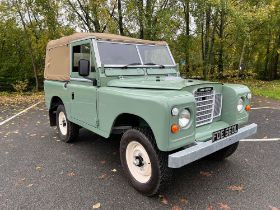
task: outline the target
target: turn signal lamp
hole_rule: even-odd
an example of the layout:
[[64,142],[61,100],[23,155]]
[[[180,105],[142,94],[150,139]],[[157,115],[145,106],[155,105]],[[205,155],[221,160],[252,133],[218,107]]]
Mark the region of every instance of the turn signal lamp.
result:
[[177,133],[180,129],[178,125],[177,124],[173,124],[171,127],[171,132],[173,133]]
[[250,111],[251,110],[251,106],[249,105],[248,104],[245,108],[246,111]]

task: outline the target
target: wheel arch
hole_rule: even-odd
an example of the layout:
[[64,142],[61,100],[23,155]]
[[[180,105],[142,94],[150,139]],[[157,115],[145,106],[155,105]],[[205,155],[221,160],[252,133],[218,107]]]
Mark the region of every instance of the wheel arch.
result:
[[120,113],[115,119],[113,122],[111,129],[111,134],[117,131],[118,132],[123,133],[130,128],[137,127],[148,127],[150,128],[153,135],[154,135],[152,127],[150,125],[147,120],[142,117],[141,116],[129,113]]
[[57,96],[53,96],[50,103],[49,114],[50,126],[56,126],[56,111],[58,106],[60,105],[64,105],[64,104],[61,98]]

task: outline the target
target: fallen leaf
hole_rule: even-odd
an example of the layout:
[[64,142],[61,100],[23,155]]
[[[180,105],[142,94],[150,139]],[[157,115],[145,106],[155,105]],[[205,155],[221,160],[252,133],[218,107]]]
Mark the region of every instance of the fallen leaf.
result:
[[101,204],[99,203],[97,203],[92,206],[93,209],[97,209],[101,207]]
[[212,176],[212,173],[210,172],[204,171],[200,171],[200,175],[203,176],[208,177]]
[[234,185],[232,185],[228,187],[228,189],[233,191],[244,192],[244,189],[242,185],[238,186]]
[[220,209],[229,210],[230,210],[230,207],[226,204],[222,203],[218,203]]
[[189,203],[188,202],[188,200],[184,198],[181,198],[180,201],[180,203],[185,204]]
[[182,208],[178,206],[174,205],[171,209],[172,210],[182,210]]
[[166,205],[168,205],[168,200],[166,196],[164,195],[159,195],[160,202]]
[[26,187],[32,187],[33,185],[34,184],[30,184]]
[[110,170],[113,172],[117,172],[117,170],[115,169]]
[[103,179],[107,177],[107,174],[103,174],[98,177],[99,179]]
[[214,207],[210,204],[209,204],[206,209],[207,210],[214,210]]
[[38,171],[42,171],[42,167],[41,166],[37,166],[36,169]]
[[272,210],[279,210],[277,207],[270,206],[268,207]]
[[74,172],[71,172],[67,174],[68,176],[72,177],[76,175]]

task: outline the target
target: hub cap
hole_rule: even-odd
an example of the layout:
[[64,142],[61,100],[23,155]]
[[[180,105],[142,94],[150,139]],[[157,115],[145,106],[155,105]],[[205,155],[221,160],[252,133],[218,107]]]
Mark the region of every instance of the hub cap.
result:
[[143,146],[138,142],[134,141],[132,141],[127,145],[126,152],[126,159],[129,170],[132,175],[137,181],[141,183],[145,183],[148,182],[151,177],[152,172],[150,159],[147,152]]
[[67,133],[67,122],[65,114],[62,112],[60,112],[59,115],[59,120],[58,118],[59,122],[59,126],[60,132],[63,134],[61,135],[66,135]]

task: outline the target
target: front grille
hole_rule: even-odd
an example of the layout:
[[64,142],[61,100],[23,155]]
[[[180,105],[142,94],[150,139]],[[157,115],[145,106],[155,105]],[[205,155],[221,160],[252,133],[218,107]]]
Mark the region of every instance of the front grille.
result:
[[221,115],[222,103],[222,95],[220,94],[215,94],[215,90],[210,90],[212,91],[204,92],[197,92],[197,90],[194,94],[196,102],[197,109],[196,120],[196,127],[207,124],[212,122],[214,118],[218,117]]

